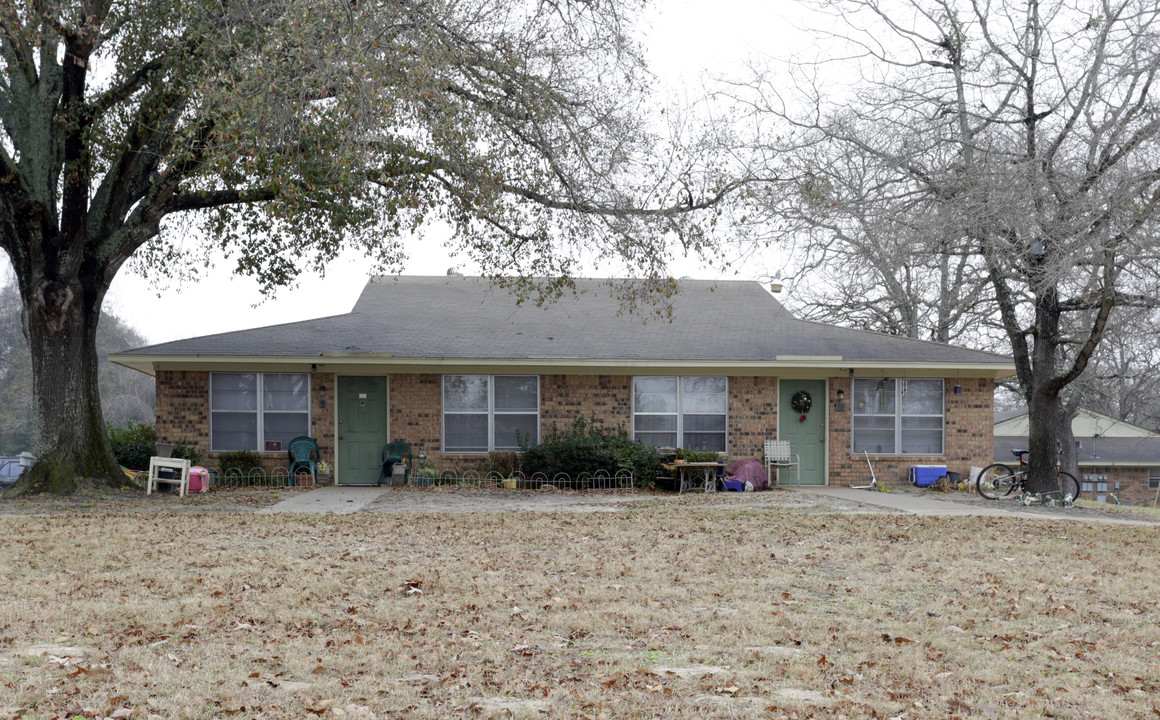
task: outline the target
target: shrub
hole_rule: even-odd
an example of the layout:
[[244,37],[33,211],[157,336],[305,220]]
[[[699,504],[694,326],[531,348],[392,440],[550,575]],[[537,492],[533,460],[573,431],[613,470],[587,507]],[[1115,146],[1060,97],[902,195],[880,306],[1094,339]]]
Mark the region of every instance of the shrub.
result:
[[493,451],[489,453],[486,472],[495,473],[504,478],[512,477],[520,468],[521,464],[519,456],[515,452],[507,451]]
[[223,479],[231,469],[237,469],[245,477],[254,469],[264,469],[261,455],[255,451],[249,450],[238,450],[219,453],[218,458],[219,470]]
[[195,466],[200,465],[201,458],[200,454],[195,447],[185,441],[177,441],[172,452],[171,457],[185,459],[190,461],[191,466]]
[[[119,464],[129,469],[144,470],[149,467],[150,458],[156,454],[157,433],[153,426],[133,421],[129,421],[125,426],[119,428],[107,424],[107,432],[114,456]],[[174,442],[172,457],[190,460],[192,466],[200,463],[200,456],[195,447],[184,441]]]
[[697,451],[685,449],[677,449],[675,454],[677,458],[689,462],[714,462],[718,460],[718,453],[715,451]]
[[118,428],[108,424],[107,431],[114,456],[119,464],[127,468],[135,470],[144,470],[148,468],[150,458],[156,454],[157,435],[154,427],[130,420],[125,426]]
[[528,477],[539,472],[551,478],[562,472],[575,479],[584,473],[594,474],[602,470],[611,476],[622,471],[632,472],[638,484],[647,485],[653,483],[661,460],[656,450],[630,438],[624,428],[609,429],[597,424],[594,418],[588,421],[579,416],[570,428],[560,432],[554,424],[549,435],[538,445],[531,446],[521,437],[522,467]]

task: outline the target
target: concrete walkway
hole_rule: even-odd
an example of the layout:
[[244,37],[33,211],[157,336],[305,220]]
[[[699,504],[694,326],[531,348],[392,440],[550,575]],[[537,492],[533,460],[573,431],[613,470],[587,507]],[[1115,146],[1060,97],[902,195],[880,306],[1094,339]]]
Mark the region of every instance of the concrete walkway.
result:
[[[952,499],[936,499],[928,495],[902,489],[887,493],[836,487],[803,487],[791,489],[798,493],[828,496],[848,503],[884,508],[904,513],[925,516],[975,516],[1053,520],[1132,525],[1157,525],[1145,520],[1098,516],[1090,514],[1070,513],[1067,509],[1028,511],[1019,510],[1012,502],[956,502]],[[294,496],[256,512],[260,514],[291,513],[350,514],[362,511],[392,489],[388,486],[324,486]],[[472,510],[481,511],[489,509],[496,511],[525,509],[566,511],[578,509],[559,504],[565,499],[574,500],[575,496],[569,495],[565,498],[511,493],[501,497],[470,497]],[[452,508],[455,496],[434,498],[426,493],[407,493],[392,499],[391,507],[380,509],[385,512],[424,512],[465,511],[460,507]],[[644,499],[630,496],[616,496],[617,501]],[[499,507],[490,507],[503,499]],[[554,502],[547,508],[548,501]]]
[[903,490],[887,493],[832,486],[803,487],[793,489],[798,492],[821,494],[850,502],[854,502],[887,508],[910,514],[925,516],[974,516],[1052,520],[1062,520],[1111,524],[1140,525],[1156,525],[1150,521],[1127,518],[1103,517],[1088,515],[1071,515],[1065,507],[1054,511],[1027,512],[1011,509],[1011,502],[994,501],[994,505],[963,502],[956,502],[952,499],[936,499]]
[[358,512],[390,490],[390,486],[323,486],[307,492],[297,494],[292,497],[265,508],[258,510],[255,514],[296,513],[339,514],[350,514]]

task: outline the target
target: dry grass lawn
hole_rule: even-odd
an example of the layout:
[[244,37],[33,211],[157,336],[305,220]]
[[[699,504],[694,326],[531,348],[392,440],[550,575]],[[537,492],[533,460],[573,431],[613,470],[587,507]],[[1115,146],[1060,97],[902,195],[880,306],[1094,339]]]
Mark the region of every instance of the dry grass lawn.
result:
[[450,716],[596,718],[1139,718],[1160,716],[1160,529],[1022,520],[825,514],[701,503],[694,501],[598,514],[536,513],[448,515],[263,516],[239,514],[95,514],[0,518],[6,546],[0,564],[0,718],[369,718]]

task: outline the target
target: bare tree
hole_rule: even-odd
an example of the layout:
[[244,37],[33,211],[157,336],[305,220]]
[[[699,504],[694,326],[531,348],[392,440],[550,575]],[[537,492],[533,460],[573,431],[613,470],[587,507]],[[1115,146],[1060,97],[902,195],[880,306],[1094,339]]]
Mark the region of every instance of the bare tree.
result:
[[1075,397],[1073,404],[1085,407],[1118,419],[1160,432],[1160,314],[1153,310],[1130,309],[1113,317],[1103,340],[1092,358],[1089,368],[1070,389]]
[[[748,99],[756,111],[772,114],[792,128],[782,151],[799,153],[807,167],[813,157],[858,157],[869,169],[877,192],[828,209],[842,214],[843,227],[856,228],[864,216],[889,216],[896,226],[936,221],[948,257],[966,257],[989,286],[990,315],[1001,325],[1014,356],[1019,390],[1030,410],[1031,485],[1040,489],[1053,483],[1057,436],[1066,423],[1060,394],[1086,370],[1116,309],[1157,304],[1160,191],[1160,119],[1155,82],[1160,65],[1160,7],[1143,0],[1103,0],[1093,3],[1028,0],[836,0],[819,4],[845,30],[833,55],[841,65],[811,76],[832,79],[834,87],[816,83],[793,95],[786,88],[759,82]],[[856,77],[858,82],[838,88],[844,77]],[[822,164],[815,172],[833,184]]]
[[[580,254],[625,264],[650,293],[673,290],[664,265],[671,242],[709,251],[715,242],[691,218],[718,203],[731,186],[694,145],[659,154],[644,90],[648,82],[630,27],[641,0],[526,2],[518,0],[235,0],[27,1],[0,5],[0,244],[14,265],[32,357],[40,462],[18,487],[68,492],[84,478],[117,478],[101,418],[96,379],[95,333],[108,285],[128,260],[149,267],[196,267],[210,252],[223,252],[268,290],[291,282],[304,269],[319,269],[344,248],[362,249],[380,272],[401,266],[402,239],[435,218],[453,225],[459,247],[492,275],[512,276],[524,296],[548,297],[565,290]],[[185,241],[199,234],[209,239],[203,246]]]
[[796,161],[806,169],[791,193],[783,194],[777,207],[781,218],[793,227],[795,292],[790,301],[803,317],[899,335],[943,342],[980,342],[978,316],[986,311],[985,294],[978,281],[980,263],[971,253],[963,251],[959,237],[950,232],[938,212],[895,183],[883,183],[876,168],[859,156],[827,156],[827,148],[803,147]]

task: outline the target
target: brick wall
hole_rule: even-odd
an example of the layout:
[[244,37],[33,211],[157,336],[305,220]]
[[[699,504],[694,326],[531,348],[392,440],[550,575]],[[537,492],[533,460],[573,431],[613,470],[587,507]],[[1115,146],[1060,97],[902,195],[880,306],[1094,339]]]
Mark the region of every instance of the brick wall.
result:
[[[201,456],[201,465],[210,468],[218,468],[217,454],[209,452],[209,371],[171,371],[161,370],[156,373],[155,382],[157,403],[156,428],[159,441],[182,442],[196,448]],[[311,435],[319,444],[321,458],[332,465],[334,460],[334,412],[335,382],[333,373],[316,373],[311,376]],[[268,471],[289,465],[285,450],[274,453],[263,453],[263,463]]]
[[[314,438],[319,446],[321,460],[333,466],[335,459],[335,411],[336,381],[334,373],[313,373],[311,377],[311,427],[310,436]],[[285,460],[285,454],[280,452],[279,457]]]
[[[992,451],[993,381],[985,379],[962,379],[963,394],[953,394],[954,379],[946,382],[945,456],[871,456],[880,483],[905,484],[911,464],[943,464],[967,478],[970,467],[989,464]],[[423,453],[441,470],[483,469],[487,455],[443,455],[441,451],[441,374],[391,374],[389,381],[390,439],[409,443],[415,456]],[[562,430],[579,417],[594,418],[608,426],[631,428],[631,375],[542,375],[541,380],[541,433],[548,434],[555,423]],[[217,467],[216,456],[208,453],[209,431],[208,373],[203,371],[158,371],[157,376],[157,433],[162,440],[186,441],[200,449],[205,466]],[[729,382],[729,459],[763,456],[763,441],[777,436],[778,377],[730,377]],[[829,481],[838,486],[867,480],[868,474],[864,457],[851,454],[850,429],[850,379],[845,376],[829,378]],[[323,459],[333,465],[335,445],[335,374],[318,372],[311,377],[312,435],[319,443]],[[286,464],[284,452],[265,455],[269,469]],[[840,412],[835,406],[839,389],[845,393],[846,409]],[[1146,488],[1146,472],[1142,480],[1132,479],[1133,485]]]
[[[981,467],[990,464],[993,451],[993,380],[980,378],[966,378],[961,380],[947,379],[945,393],[944,455],[870,455],[878,481],[886,485],[909,484],[909,469],[912,465],[945,464],[948,470],[961,473],[964,481],[968,479],[970,466]],[[831,377],[829,383],[829,419],[831,428],[829,454],[829,484],[836,485],[861,484],[868,480],[870,472],[864,455],[852,454],[851,431],[851,385],[849,377]],[[845,410],[840,411],[835,408],[839,389],[845,394]],[[962,386],[962,393],[956,396],[953,389],[956,382]]]
[[410,444],[415,468],[420,467],[419,453],[426,453],[430,461],[441,471],[459,467],[443,457],[441,451],[442,420],[441,415],[441,374],[394,374],[389,377],[389,416],[391,441],[401,441]]
[[778,408],[778,377],[729,377],[729,460],[748,458],[764,459],[764,440],[776,439]]
[[541,399],[541,431],[543,435],[550,433],[554,423],[560,431],[570,427],[576,418],[595,419],[597,423],[609,428],[623,427],[631,432],[632,378],[626,375],[544,375],[540,377]]
[[[485,469],[488,454],[442,454],[441,374],[395,374],[390,376],[390,409],[391,439],[404,441],[411,445],[413,455],[425,453],[429,461],[442,471],[453,470],[460,472]],[[570,426],[577,417],[596,418],[597,422],[613,428],[622,423],[626,429],[631,429],[631,378],[626,376],[541,375],[540,379],[541,409],[541,435],[548,435],[554,425],[561,430]]]
[[[576,418],[594,419],[610,429],[621,425],[630,432],[632,425],[632,377],[627,375],[541,375],[540,379],[541,407],[541,435],[548,436],[554,425],[560,430],[570,427]],[[436,374],[391,375],[391,439],[411,443],[413,453],[425,452],[432,463],[441,470],[454,469],[461,472],[470,469],[481,470],[486,465],[487,455],[441,454],[441,376]],[[777,379],[766,377],[731,377],[729,381],[729,458],[762,457],[764,440],[774,438],[777,419]]]
[[156,428],[159,441],[181,442],[196,448],[205,462],[208,455],[209,431],[209,373],[202,371],[157,371],[155,378],[156,410]]
[[[1080,471],[1081,490],[1084,476],[1106,476],[1107,487],[1106,491],[1097,491],[1097,479],[1091,478],[1093,492],[1082,491],[1081,499],[1095,500],[1099,494],[1106,496],[1106,501],[1111,503],[1113,494],[1122,502],[1127,502],[1133,505],[1151,505],[1156,497],[1156,489],[1148,489],[1149,470],[1145,468],[1117,467],[1097,467],[1081,466]],[[1152,473],[1160,474],[1159,468]],[[1117,481],[1121,486],[1116,489]]]

